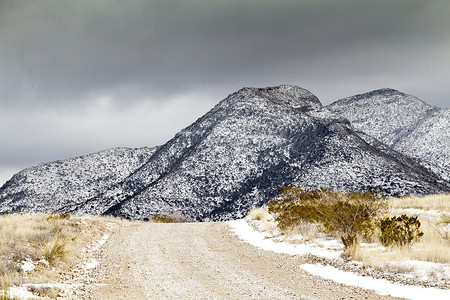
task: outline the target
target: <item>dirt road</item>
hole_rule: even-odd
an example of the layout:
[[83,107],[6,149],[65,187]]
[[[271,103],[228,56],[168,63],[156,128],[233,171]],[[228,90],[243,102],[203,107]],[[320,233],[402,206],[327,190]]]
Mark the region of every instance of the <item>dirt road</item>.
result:
[[258,249],[238,239],[225,223],[193,223],[165,224],[146,223],[127,227],[121,226],[116,228],[108,241],[97,254],[100,263],[90,274],[95,284],[85,290],[79,298],[90,299],[389,299],[364,290],[339,284],[313,276],[298,268],[302,261],[301,257],[284,255]]

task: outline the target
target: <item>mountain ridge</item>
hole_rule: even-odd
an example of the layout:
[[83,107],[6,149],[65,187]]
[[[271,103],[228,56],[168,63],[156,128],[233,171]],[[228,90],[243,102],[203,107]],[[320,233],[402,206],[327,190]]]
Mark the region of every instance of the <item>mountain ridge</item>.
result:
[[[134,219],[145,219],[151,213],[181,213],[188,219],[197,221],[226,220],[243,217],[254,205],[262,205],[277,197],[282,184],[296,184],[308,188],[327,188],[345,190],[357,190],[378,189],[389,195],[403,195],[409,193],[425,194],[450,190],[450,183],[409,157],[393,150],[373,137],[357,131],[349,120],[339,113],[322,106],[318,98],[307,90],[295,86],[284,85],[264,88],[243,88],[222,100],[206,114],[178,133],[166,143],[152,150],[141,164],[120,180],[114,181],[105,189],[95,195],[74,201],[61,200],[65,205],[58,205],[58,213],[105,214]],[[0,192],[0,212],[5,211],[5,193],[9,189],[1,187]],[[34,208],[25,206],[16,209],[29,210]]]
[[382,89],[341,99],[327,106],[328,109],[348,119],[355,128],[372,136],[399,152],[419,160],[424,165],[433,164],[439,167],[435,171],[446,180],[450,180],[450,109],[434,107],[413,96],[391,89]]

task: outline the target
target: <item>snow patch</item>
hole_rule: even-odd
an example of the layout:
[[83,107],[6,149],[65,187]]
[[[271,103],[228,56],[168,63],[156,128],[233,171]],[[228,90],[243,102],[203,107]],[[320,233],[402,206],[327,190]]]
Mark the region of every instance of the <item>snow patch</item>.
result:
[[97,245],[92,248],[92,251],[98,251],[100,247],[104,245],[108,239],[110,235],[108,234],[104,234],[97,244]]
[[436,300],[441,299],[450,299],[450,290],[445,290],[434,288],[428,288],[416,286],[408,286],[390,282],[384,279],[377,279],[363,276],[350,272],[343,271],[331,266],[325,266],[317,264],[305,264],[300,266],[300,268],[314,275],[344,284],[372,290],[381,295],[390,295],[390,296],[406,298],[414,300],[427,299],[432,299]]
[[85,265],[85,268],[88,269],[93,269],[97,267],[100,263],[100,262],[95,259],[93,259]]
[[436,278],[440,278],[442,280],[448,280],[450,277],[450,266],[447,264],[445,264],[430,262],[414,260],[407,260],[403,261],[398,261],[386,262],[387,265],[400,266],[398,267],[411,269],[413,274],[421,279],[426,281],[431,280],[436,280]]
[[[23,286],[19,287],[13,286],[14,287],[9,287],[6,294],[10,297],[12,298],[25,299],[39,299],[39,297],[35,296],[24,287]],[[0,295],[5,294],[5,292],[4,291],[0,291]]]
[[427,215],[435,217],[438,217],[444,213],[444,211],[432,210],[427,210],[412,208],[408,208],[406,209],[394,209],[395,213],[399,214],[416,215]]
[[266,233],[262,233],[254,230],[244,219],[227,222],[231,229],[236,234],[243,240],[261,249],[281,253],[293,255],[303,255],[310,254],[330,259],[340,259],[341,251],[334,251],[318,247],[318,246],[313,243],[295,245],[281,241],[278,242]]
[[31,260],[33,259],[29,258],[23,261],[22,260],[21,269],[24,271],[22,272],[27,272],[31,271],[35,269],[35,263]]
[[[344,284],[372,290],[381,295],[388,295],[412,299],[450,299],[450,290],[444,290],[436,288],[429,288],[397,284],[384,279],[378,279],[359,275],[352,272],[343,271],[331,266],[325,266],[318,264],[304,264],[299,267],[312,274]],[[313,244],[293,245],[282,241],[278,242],[267,233],[263,232],[259,232],[251,227],[244,219],[227,222],[233,232],[242,240],[249,243],[258,248],[265,250],[293,255],[301,255],[310,254],[330,259],[340,259],[341,251],[319,248]],[[448,276],[450,269],[448,265],[418,261],[403,261],[399,262],[392,262],[396,265],[401,265],[410,267],[417,273],[422,275],[422,279],[432,279],[430,275],[439,272],[444,276]],[[338,246],[336,243],[330,242],[327,246]],[[358,264],[358,262],[353,263]]]
[[28,288],[28,287],[41,288],[57,288],[62,289],[68,286],[72,287],[77,285],[70,284],[54,283],[45,283],[35,284],[31,283],[29,284],[25,284],[21,285],[21,287]]

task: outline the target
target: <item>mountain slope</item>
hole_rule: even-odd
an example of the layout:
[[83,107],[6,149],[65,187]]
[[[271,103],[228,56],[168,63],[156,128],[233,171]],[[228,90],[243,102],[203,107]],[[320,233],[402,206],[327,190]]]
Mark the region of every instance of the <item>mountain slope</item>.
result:
[[[374,189],[381,190],[387,195],[421,194],[436,193],[450,190],[450,184],[412,159],[397,152],[370,136],[355,131],[348,120],[324,108],[316,97],[307,90],[294,86],[285,85],[268,88],[244,88],[224,99],[209,112],[153,152],[146,150],[144,155],[134,163],[130,163],[122,177],[104,181],[99,186],[86,180],[81,183],[73,183],[66,173],[60,173],[58,179],[70,192],[52,195],[52,180],[48,179],[38,187],[33,186],[34,182],[21,182],[18,175],[0,190],[0,206],[2,212],[38,210],[44,209],[66,213],[111,215],[134,219],[143,219],[152,213],[170,214],[178,212],[191,220],[203,221],[214,220],[225,220],[242,217],[255,205],[261,205],[278,196],[281,185],[297,184],[307,188],[323,187],[348,191]],[[114,161],[119,155],[105,156],[100,154],[94,161],[101,159],[111,160],[110,169],[103,175],[108,179],[118,164],[127,163]],[[21,189],[35,193],[18,193]],[[12,190],[16,192],[14,197],[9,196]],[[44,178],[50,173],[40,172]],[[89,193],[87,187],[96,191]],[[44,170],[45,164],[39,167]]]
[[136,149],[122,148],[115,148],[96,153],[66,160],[44,163],[28,168],[16,174],[0,188],[0,213],[17,212],[21,211],[34,212],[60,211],[68,203],[79,203],[105,192],[113,184],[121,181],[147,161],[155,149],[145,148]]
[[433,169],[449,181],[450,179],[450,109],[437,108],[429,105],[417,98],[392,89],[382,89],[339,100],[327,106],[328,109],[349,120],[355,128],[372,136],[396,150],[406,155],[420,159],[425,164],[437,165],[442,170]]
[[245,88],[227,97],[208,113],[158,149],[149,161],[124,181],[110,189],[102,196],[93,198],[82,205],[71,207],[67,211],[88,213],[92,212],[110,214],[130,218],[144,218],[151,212],[168,213],[179,212],[189,218],[197,220],[224,220],[243,216],[252,206],[264,204],[277,195],[282,184],[299,184],[308,188],[326,187],[344,190],[367,189],[379,189],[390,195],[402,195],[410,192],[422,194],[449,189],[449,184],[410,159],[402,156],[385,146],[377,148],[369,144],[353,130],[346,119],[334,115],[322,107],[318,99],[308,91],[294,86],[280,86],[262,89]]

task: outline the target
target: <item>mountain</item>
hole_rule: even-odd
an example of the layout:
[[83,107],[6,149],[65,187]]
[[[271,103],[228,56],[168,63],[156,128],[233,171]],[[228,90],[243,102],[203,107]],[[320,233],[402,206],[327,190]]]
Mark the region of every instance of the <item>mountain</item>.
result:
[[69,202],[75,204],[85,201],[106,191],[110,186],[123,180],[132,172],[144,164],[155,150],[150,148],[131,149],[125,148],[115,148],[88,155],[70,159],[40,164],[26,169],[16,174],[0,188],[0,213],[20,212],[24,211],[35,212],[60,211]]
[[[49,192],[38,199],[46,199],[47,208],[65,213],[92,214],[104,214],[142,220],[152,213],[180,213],[188,219],[197,221],[224,220],[242,217],[255,205],[261,205],[278,196],[281,185],[297,184],[309,189],[323,187],[348,191],[374,189],[382,191],[387,195],[421,194],[436,193],[450,190],[450,183],[409,157],[401,154],[369,135],[355,130],[347,119],[322,106],[319,100],[307,90],[294,86],[284,85],[270,88],[244,88],[222,100],[210,111],[191,125],[178,133],[175,137],[146,156],[130,174],[122,179],[111,181],[109,187],[104,186],[89,197],[50,197]],[[26,211],[35,210],[35,199],[25,194],[10,198],[10,191],[25,186],[14,177],[0,191],[0,206],[4,211]],[[8,200],[12,198],[29,206],[4,207]],[[48,165],[44,164],[35,168],[42,169]],[[66,180],[63,173],[60,180]],[[41,190],[45,190],[46,186],[42,185]]]
[[450,180],[450,109],[440,108],[429,105],[417,98],[392,89],[382,89],[339,100],[327,106],[328,109],[343,117],[348,119],[355,128],[372,136],[403,154],[419,159],[421,163],[448,180]]

